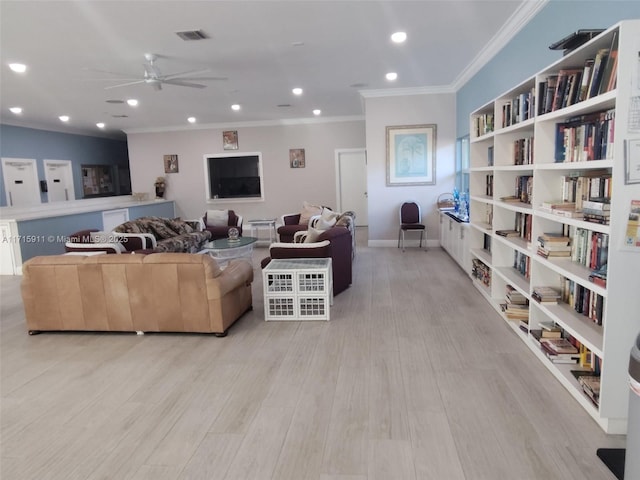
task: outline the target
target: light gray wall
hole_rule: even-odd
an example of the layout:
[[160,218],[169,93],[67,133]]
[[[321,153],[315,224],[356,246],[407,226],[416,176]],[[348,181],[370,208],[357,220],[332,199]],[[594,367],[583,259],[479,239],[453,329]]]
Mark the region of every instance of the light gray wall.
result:
[[[246,219],[257,218],[279,218],[282,214],[300,211],[303,201],[335,207],[336,203],[335,168],[335,150],[343,148],[363,148],[365,144],[365,130],[364,119],[328,123],[312,122],[307,124],[199,129],[152,133],[128,133],[129,154],[131,161],[132,188],[134,192],[148,192],[153,195],[155,178],[159,176],[166,176],[167,184],[165,198],[176,202],[176,214],[184,218],[194,218],[202,215],[208,209],[233,209]],[[214,204],[207,204],[204,155],[237,152],[261,152],[264,183],[265,201],[248,200],[244,201],[219,200]],[[306,168],[291,169],[289,165],[289,148],[305,148]],[[222,130],[237,130],[239,150],[225,151],[222,146]],[[164,154],[178,154],[179,173],[164,174],[163,158]]]
[[[415,200],[421,205],[424,222],[427,228],[427,237],[432,245],[437,245],[439,236],[439,222],[436,204],[438,195],[453,190],[455,182],[455,94],[437,94],[367,98],[365,103],[366,117],[366,140],[368,168],[369,245],[374,246],[392,246],[397,242],[400,204],[406,200]],[[386,186],[386,126],[413,125],[420,124],[437,124],[436,184],[431,186]]]

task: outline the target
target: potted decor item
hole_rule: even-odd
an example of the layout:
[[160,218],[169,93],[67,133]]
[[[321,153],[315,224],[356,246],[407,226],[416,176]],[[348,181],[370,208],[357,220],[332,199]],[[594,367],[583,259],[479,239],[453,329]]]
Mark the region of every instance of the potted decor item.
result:
[[157,177],[157,178],[154,185],[155,185],[155,190],[156,198],[161,200],[164,196],[165,190],[165,181],[164,177]]

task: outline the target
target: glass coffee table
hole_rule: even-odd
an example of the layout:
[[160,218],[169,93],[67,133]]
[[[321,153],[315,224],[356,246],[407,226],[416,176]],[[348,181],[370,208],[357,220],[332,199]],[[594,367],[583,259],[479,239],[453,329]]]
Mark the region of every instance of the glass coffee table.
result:
[[230,260],[240,258],[247,258],[251,263],[253,247],[258,238],[248,236],[244,236],[232,241],[228,238],[218,239],[205,243],[202,250],[197,253],[202,254],[207,254],[216,260],[220,267],[224,268]]

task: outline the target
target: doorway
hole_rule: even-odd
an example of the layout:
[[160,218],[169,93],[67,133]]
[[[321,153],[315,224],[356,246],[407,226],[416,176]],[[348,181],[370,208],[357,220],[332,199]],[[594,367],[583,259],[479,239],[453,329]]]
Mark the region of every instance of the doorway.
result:
[[72,172],[72,165],[70,160],[44,160],[45,177],[48,189],[48,201],[53,202],[75,200],[75,195]]
[[342,212],[350,210],[356,212],[356,224],[359,226],[368,226],[367,166],[366,150],[363,147],[358,149],[338,149],[335,154],[336,162],[336,181],[337,203],[338,210]]
[[41,202],[36,163],[35,159],[2,158],[2,167],[7,206],[21,207],[35,205],[39,205]]

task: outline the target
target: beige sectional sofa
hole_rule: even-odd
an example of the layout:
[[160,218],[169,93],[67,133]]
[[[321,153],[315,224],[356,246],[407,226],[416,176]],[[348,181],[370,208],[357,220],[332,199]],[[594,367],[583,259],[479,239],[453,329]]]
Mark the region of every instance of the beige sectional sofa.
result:
[[224,336],[231,325],[252,307],[251,284],[253,280],[252,264],[244,260],[233,260],[223,271],[209,255],[176,253],[158,253],[146,255],[60,255],[35,257],[24,263],[21,288],[29,334],[63,330],[87,331],[190,332],[209,333]]

